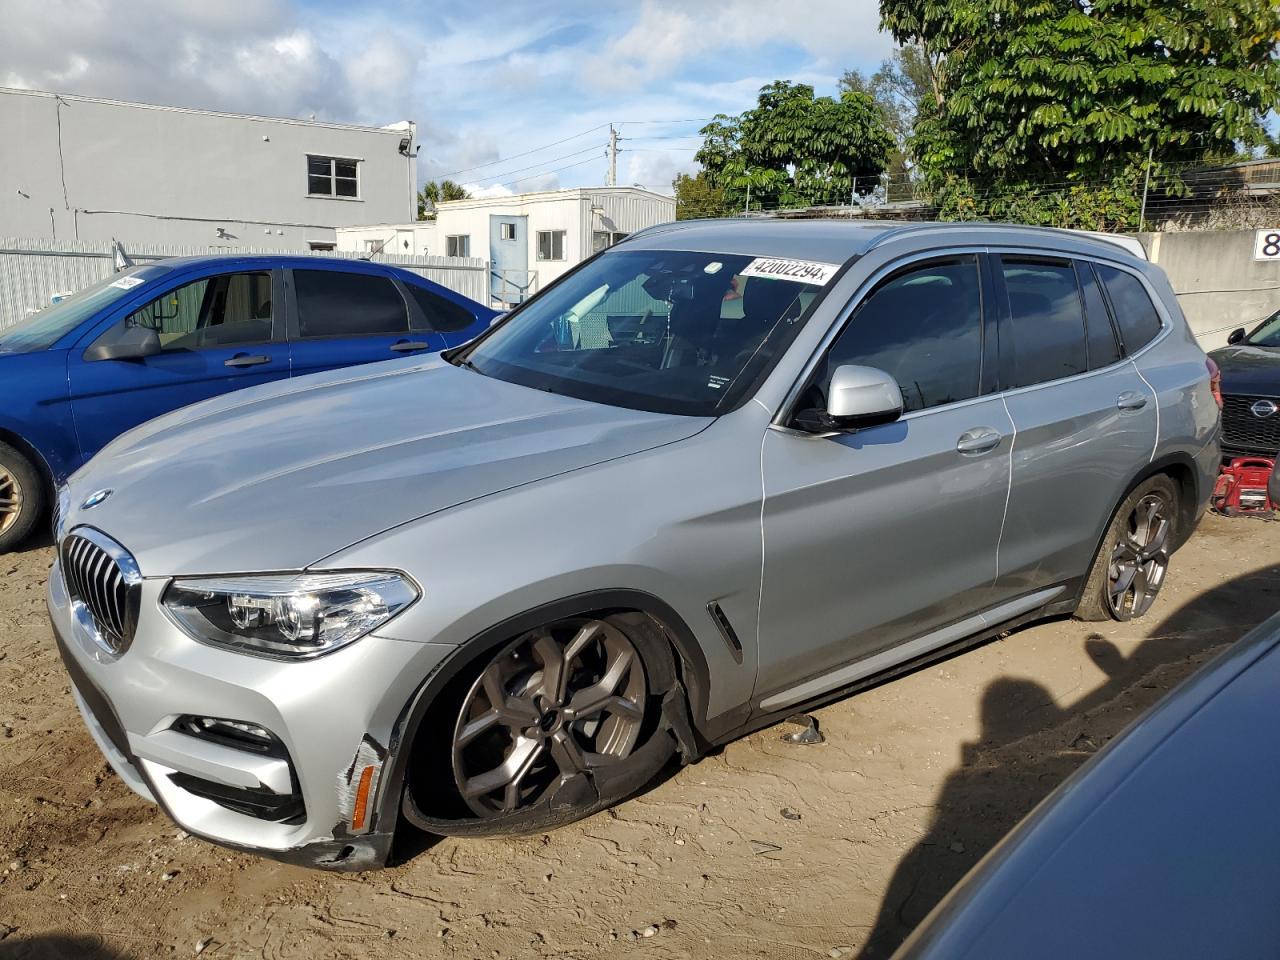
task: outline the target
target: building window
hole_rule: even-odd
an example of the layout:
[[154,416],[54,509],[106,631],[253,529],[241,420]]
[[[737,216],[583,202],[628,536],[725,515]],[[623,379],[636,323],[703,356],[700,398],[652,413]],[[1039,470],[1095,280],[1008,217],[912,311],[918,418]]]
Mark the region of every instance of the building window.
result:
[[500,225],[500,236],[503,241],[514,241],[517,239],[516,234],[516,224],[512,222],[502,222]]
[[538,231],[537,260],[542,261],[563,261],[565,257],[565,231]]
[[593,234],[593,252],[599,252],[620,242],[630,234],[621,232],[595,231]]
[[466,258],[470,257],[470,239],[469,235],[451,235],[446,237],[446,256]]
[[330,252],[336,250],[336,244],[331,242],[309,242],[309,249],[313,252]]
[[308,194],[314,196],[324,196],[354,199],[359,198],[358,179],[359,160],[308,155],[307,159],[308,171]]

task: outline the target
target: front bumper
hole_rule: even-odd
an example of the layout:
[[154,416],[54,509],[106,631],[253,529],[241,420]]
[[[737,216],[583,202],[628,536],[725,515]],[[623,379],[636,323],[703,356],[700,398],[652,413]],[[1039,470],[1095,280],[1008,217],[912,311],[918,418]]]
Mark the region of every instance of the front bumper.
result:
[[[112,658],[86,634],[74,614],[60,565],[56,562],[49,577],[48,606],[58,647],[72,680],[75,699],[91,735],[114,770],[132,790],[161,806],[184,830],[214,842],[290,862],[333,869],[356,870],[383,865],[389,853],[399,804],[397,778],[382,776],[391,769],[397,731],[414,693],[454,648],[371,636],[323,658],[299,663],[265,660],[196,643],[180,631],[159,608],[166,580],[144,580],[137,634],[125,654]],[[182,716],[221,718],[264,727],[284,745],[282,758],[209,741],[172,729]],[[262,797],[289,802],[287,819],[275,820],[247,811]],[[363,818],[354,815],[363,775],[365,800]]]

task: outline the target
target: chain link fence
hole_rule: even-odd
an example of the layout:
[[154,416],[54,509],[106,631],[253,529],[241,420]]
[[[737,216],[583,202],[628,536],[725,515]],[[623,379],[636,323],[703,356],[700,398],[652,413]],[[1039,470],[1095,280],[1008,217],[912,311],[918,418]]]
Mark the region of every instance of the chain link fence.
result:
[[[0,330],[46,307],[58,299],[106,278],[129,261],[140,264],[181,256],[269,254],[279,256],[311,256],[359,260],[365,254],[333,251],[288,251],[148,245],[126,250],[113,241],[98,242],[39,239],[0,238]],[[410,270],[481,303],[488,301],[488,263],[482,259],[378,254],[376,261]]]

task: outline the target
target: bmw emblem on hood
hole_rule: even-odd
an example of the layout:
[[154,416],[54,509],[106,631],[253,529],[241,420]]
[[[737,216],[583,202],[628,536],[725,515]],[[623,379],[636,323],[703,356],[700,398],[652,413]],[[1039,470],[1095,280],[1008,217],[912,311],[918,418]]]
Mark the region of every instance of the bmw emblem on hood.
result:
[[113,494],[113,490],[109,489],[103,489],[93,493],[86,498],[81,505],[81,509],[86,510],[90,509],[99,505],[106,500]]
[[1268,418],[1274,415],[1280,407],[1273,401],[1266,399],[1261,399],[1253,403],[1250,409],[1251,413],[1256,417],[1261,418]]

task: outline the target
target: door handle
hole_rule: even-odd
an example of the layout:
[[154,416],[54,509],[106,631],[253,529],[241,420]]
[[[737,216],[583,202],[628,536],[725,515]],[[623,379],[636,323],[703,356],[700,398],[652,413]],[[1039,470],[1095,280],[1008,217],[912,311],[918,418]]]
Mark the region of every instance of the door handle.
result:
[[959,453],[967,455],[978,455],[994,449],[1000,445],[1002,438],[1001,434],[992,428],[981,427],[969,430],[960,436],[955,448]]
[[1143,409],[1147,405],[1148,399],[1144,394],[1135,391],[1125,391],[1117,397],[1116,405],[1119,410],[1124,411],[1135,411]]
[[241,353],[234,356],[224,361],[224,365],[228,367],[237,368],[249,367],[266,364],[271,361],[271,357],[267,355],[250,355]]
[[394,352],[406,352],[430,349],[430,344],[422,341],[400,341],[391,345],[389,349]]

